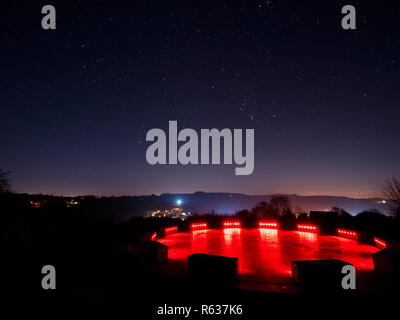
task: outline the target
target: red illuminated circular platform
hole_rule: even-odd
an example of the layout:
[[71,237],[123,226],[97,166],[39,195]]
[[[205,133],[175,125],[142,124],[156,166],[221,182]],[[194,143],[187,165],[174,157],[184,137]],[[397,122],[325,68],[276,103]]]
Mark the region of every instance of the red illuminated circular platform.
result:
[[372,254],[380,250],[376,247],[364,244],[354,240],[336,236],[298,231],[292,231],[272,229],[250,229],[210,229],[170,234],[158,241],[169,247],[169,261],[163,271],[178,276],[186,275],[187,268],[187,257],[194,253],[201,253],[226,256],[239,258],[239,287],[253,289],[272,291],[291,291],[292,282],[291,261],[299,260],[339,259],[353,264],[357,270],[358,280],[373,269]]

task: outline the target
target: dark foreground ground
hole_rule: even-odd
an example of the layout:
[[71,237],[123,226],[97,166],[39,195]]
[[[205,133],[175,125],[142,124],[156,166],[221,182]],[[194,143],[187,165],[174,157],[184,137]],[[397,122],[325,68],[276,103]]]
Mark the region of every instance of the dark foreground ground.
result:
[[[105,308],[117,311],[128,309],[132,319],[184,319],[184,315],[157,315],[157,309],[165,305],[172,306],[190,306],[194,309],[201,310],[201,305],[207,304],[216,305],[242,305],[242,315],[202,315],[193,311],[189,319],[217,319],[221,318],[238,319],[261,319],[279,316],[283,318],[305,316],[312,318],[319,318],[333,315],[342,318],[369,316],[374,309],[384,315],[390,309],[398,310],[399,291],[394,278],[383,275],[375,275],[376,284],[374,293],[366,293],[352,292],[339,295],[312,293],[271,293],[218,287],[196,285],[185,279],[168,276],[154,270],[153,265],[146,265],[139,254],[122,250],[113,250],[99,252],[94,246],[91,250],[84,248],[78,252],[70,252],[67,247],[59,247],[56,255],[50,258],[48,254],[29,251],[8,253],[9,263],[2,263],[7,267],[3,274],[3,288],[7,293],[6,303],[12,302],[22,305],[33,303],[39,308],[59,306],[60,310],[74,310],[79,306],[90,307],[95,312]],[[50,261],[57,269],[57,289],[45,291],[41,288],[41,267]]]
[[[184,277],[174,277],[159,271],[158,267],[144,262],[140,253],[140,234],[146,231],[155,231],[173,222],[156,219],[138,219],[122,223],[114,223],[107,221],[97,221],[87,218],[78,210],[51,208],[40,209],[16,210],[6,208],[0,228],[1,240],[1,287],[3,294],[0,306],[16,305],[13,311],[31,311],[29,305],[33,304],[40,314],[48,313],[58,319],[58,315],[65,312],[72,312],[79,319],[78,307],[90,308],[93,314],[105,308],[110,309],[114,314],[127,309],[124,319],[184,319],[184,315],[162,316],[157,314],[158,307],[168,306],[188,306],[201,311],[201,304],[224,305],[242,305],[242,315],[202,315],[193,311],[188,319],[266,319],[274,317],[284,318],[291,317],[323,318],[335,316],[339,318],[366,317],[371,318],[372,311],[377,310],[380,318],[393,317],[389,311],[399,312],[399,282],[393,276],[374,274],[370,282],[374,291],[362,293],[356,291],[339,295],[323,294],[315,292],[311,294],[272,293],[230,288],[194,285]],[[56,290],[43,290],[41,286],[42,275],[41,268],[48,264],[56,267]],[[380,225],[373,220],[369,225],[375,230]],[[49,308],[57,308],[57,313],[48,312]],[[219,217],[210,217],[218,223]]]

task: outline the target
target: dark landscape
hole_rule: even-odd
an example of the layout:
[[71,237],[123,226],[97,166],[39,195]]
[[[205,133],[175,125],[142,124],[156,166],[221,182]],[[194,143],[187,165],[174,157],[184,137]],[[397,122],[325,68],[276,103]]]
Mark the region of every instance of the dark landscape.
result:
[[[218,1],[148,0],[123,1],[113,0],[68,1],[2,0],[0,4],[0,229],[2,306],[18,305],[2,318],[19,318],[15,311],[26,311],[36,318],[29,305],[40,308],[40,317],[47,315],[57,319],[71,310],[73,319],[83,317],[79,307],[91,307],[90,319],[104,308],[112,308],[111,320],[125,308],[125,319],[280,319],[315,318],[360,319],[397,317],[400,287],[400,1],[332,1],[222,0]],[[229,306],[223,314],[217,314],[224,304]]]

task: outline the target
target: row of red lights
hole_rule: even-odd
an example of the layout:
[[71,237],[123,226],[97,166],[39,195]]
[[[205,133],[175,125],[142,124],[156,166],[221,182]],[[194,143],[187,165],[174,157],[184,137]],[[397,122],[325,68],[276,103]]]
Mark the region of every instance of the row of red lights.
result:
[[374,241],[376,246],[381,249],[385,249],[387,246],[386,242],[376,237],[374,237]]
[[354,231],[343,229],[337,229],[337,231],[338,235],[344,237],[354,239],[358,239],[358,234]]
[[224,228],[241,227],[241,223],[238,221],[231,221],[227,222],[224,222],[223,225]]
[[[343,229],[337,229],[338,236],[341,236],[353,239],[358,239],[358,234],[354,231]],[[298,224],[296,228],[300,231],[313,232],[318,232],[317,226],[308,224]],[[279,224],[275,222],[259,222],[259,228],[271,228],[275,229],[279,228]],[[224,228],[234,228],[236,227],[240,229],[241,225],[240,221],[227,221],[223,223]],[[203,223],[197,223],[191,224],[191,229],[196,230],[207,229],[207,223],[201,222]],[[381,239],[374,237],[375,244],[378,248],[383,249],[387,247],[386,242]],[[177,232],[178,228],[177,226],[174,226],[165,228],[165,233],[170,233]],[[151,237],[152,241],[156,240],[157,236],[157,232],[154,232]]]
[[298,223],[297,228],[299,231],[312,232],[318,232],[318,230],[317,226],[308,224],[299,224]]
[[279,228],[279,224],[275,222],[259,222],[259,228],[271,228],[275,229]]
[[207,229],[207,223],[193,223],[195,224],[191,224],[191,228],[192,230],[196,230]]
[[165,232],[166,234],[169,233],[173,233],[178,231],[178,227],[176,226],[171,226],[173,227],[169,227],[165,228]]

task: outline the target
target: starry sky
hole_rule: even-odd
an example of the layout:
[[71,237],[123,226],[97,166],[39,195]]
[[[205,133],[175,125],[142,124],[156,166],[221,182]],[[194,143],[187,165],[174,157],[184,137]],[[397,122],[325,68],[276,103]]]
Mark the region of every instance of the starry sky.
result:
[[[149,1],[5,1],[0,3],[0,167],[11,172],[13,190],[19,192],[61,194],[129,195],[203,191],[238,192],[250,194],[293,193],[305,195],[342,195],[358,197],[381,196],[382,185],[387,178],[400,174],[400,44],[400,4],[395,1],[370,2],[362,1]],[[151,166],[146,161],[146,132],[153,128],[168,129],[168,120],[178,120],[178,129],[229,128],[255,128],[255,169],[251,176],[234,176],[234,165],[165,165]],[[57,11],[57,30],[41,29],[41,7],[46,4],[53,4]],[[357,13],[357,30],[341,29],[341,8],[348,3],[354,5]]]

